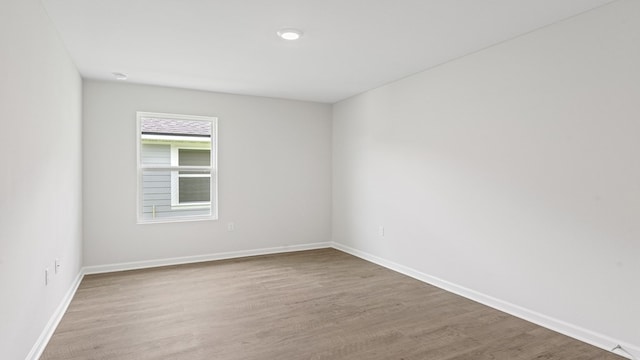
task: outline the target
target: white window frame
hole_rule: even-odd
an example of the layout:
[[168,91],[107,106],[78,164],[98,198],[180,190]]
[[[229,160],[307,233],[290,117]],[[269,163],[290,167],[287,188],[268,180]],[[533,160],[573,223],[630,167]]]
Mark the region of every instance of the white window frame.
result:
[[[217,117],[162,113],[148,112],[144,112],[138,111],[136,115],[137,126],[136,127],[137,183],[137,223],[139,224],[213,220],[218,220],[218,180],[217,155],[218,151],[217,146]],[[170,166],[162,165],[143,165],[141,161],[141,147],[142,133],[141,128],[142,118],[158,118],[182,120],[197,121],[205,121],[211,123],[210,152],[210,166],[180,166],[173,162],[173,150],[174,146],[171,147],[172,155],[172,161]],[[173,191],[173,174],[179,171],[197,171],[205,170],[210,172],[211,181],[210,182],[211,190],[210,188],[211,203],[183,204],[179,204],[175,206],[176,210],[183,210],[210,207],[210,214],[206,215],[177,216],[173,217],[146,219],[143,216],[143,187],[142,174],[147,170],[171,171],[172,177],[172,193]],[[172,209],[174,208],[173,201],[173,192],[172,195]],[[188,146],[182,147],[178,146],[177,148],[188,148]]]
[[[186,174],[180,175],[178,171],[171,171],[171,205],[172,209],[199,209],[208,207],[212,204],[209,202],[179,203],[179,183],[180,177],[209,177],[211,180],[211,171],[207,176],[206,174],[200,175],[196,174],[188,175]],[[194,150],[210,150],[211,148],[206,148],[180,144],[175,145],[171,144],[171,165],[174,166],[179,167],[179,150],[183,149]]]

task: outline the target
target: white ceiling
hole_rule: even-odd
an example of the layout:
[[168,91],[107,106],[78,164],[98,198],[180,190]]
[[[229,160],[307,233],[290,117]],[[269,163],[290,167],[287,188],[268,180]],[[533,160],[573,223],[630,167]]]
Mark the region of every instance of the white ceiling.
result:
[[[42,0],[80,72],[84,78],[113,80],[112,72],[126,73],[132,82],[232,93],[325,102],[332,103],[389,82],[443,63],[602,5],[612,0]],[[277,37],[276,31],[284,27],[295,27],[304,30],[304,36],[296,42],[288,42]]]

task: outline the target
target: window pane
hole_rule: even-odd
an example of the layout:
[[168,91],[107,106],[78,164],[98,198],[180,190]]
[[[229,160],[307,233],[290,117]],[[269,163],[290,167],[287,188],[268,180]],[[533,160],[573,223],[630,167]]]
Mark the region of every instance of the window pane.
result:
[[[138,112],[139,183],[139,222],[171,220],[176,218],[213,219],[217,217],[215,195],[217,170],[215,162],[216,118],[203,116],[178,115]],[[212,167],[205,170],[184,169],[184,167]]]
[[202,121],[178,119],[155,117],[149,117],[145,116],[141,118],[141,134],[158,135],[165,135],[176,136],[178,135],[196,137],[211,137],[211,121]]
[[179,149],[179,166],[210,166],[211,153],[210,150],[190,149]]
[[179,183],[179,204],[187,203],[210,202],[210,176],[203,177],[191,175],[193,176],[180,176]]
[[162,165],[167,166],[171,165],[171,146],[168,144],[156,144],[143,141],[140,146],[141,158],[141,164],[146,165]]
[[[142,172],[142,205],[142,218],[146,220],[154,220],[172,218],[176,217],[210,215],[211,213],[211,207],[208,202],[196,208],[191,207],[183,208],[172,205],[172,171],[148,170]],[[205,177],[206,181],[210,181],[210,177]]]

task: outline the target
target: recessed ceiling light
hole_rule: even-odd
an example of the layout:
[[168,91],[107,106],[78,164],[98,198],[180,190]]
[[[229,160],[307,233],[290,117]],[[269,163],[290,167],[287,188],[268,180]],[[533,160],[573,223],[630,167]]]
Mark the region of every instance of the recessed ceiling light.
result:
[[116,80],[127,80],[127,78],[128,78],[126,74],[118,72],[114,72],[112,73]]
[[286,28],[282,29],[277,32],[278,36],[285,40],[296,40],[300,38],[303,34],[301,30],[293,28]]

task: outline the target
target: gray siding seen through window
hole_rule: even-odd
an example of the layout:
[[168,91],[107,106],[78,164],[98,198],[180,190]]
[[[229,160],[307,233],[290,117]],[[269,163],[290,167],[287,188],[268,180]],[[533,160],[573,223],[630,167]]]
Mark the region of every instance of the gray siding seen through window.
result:
[[[185,216],[204,215],[209,214],[210,208],[190,209],[179,209],[172,205],[172,200],[171,196],[172,190],[172,183],[171,171],[143,171],[142,178],[142,214],[144,219],[152,219],[154,216],[154,206],[155,208],[155,218],[169,218],[179,216]],[[150,165],[171,166],[171,146],[160,144],[141,144],[141,158],[143,163]],[[206,178],[207,182],[210,178]]]

